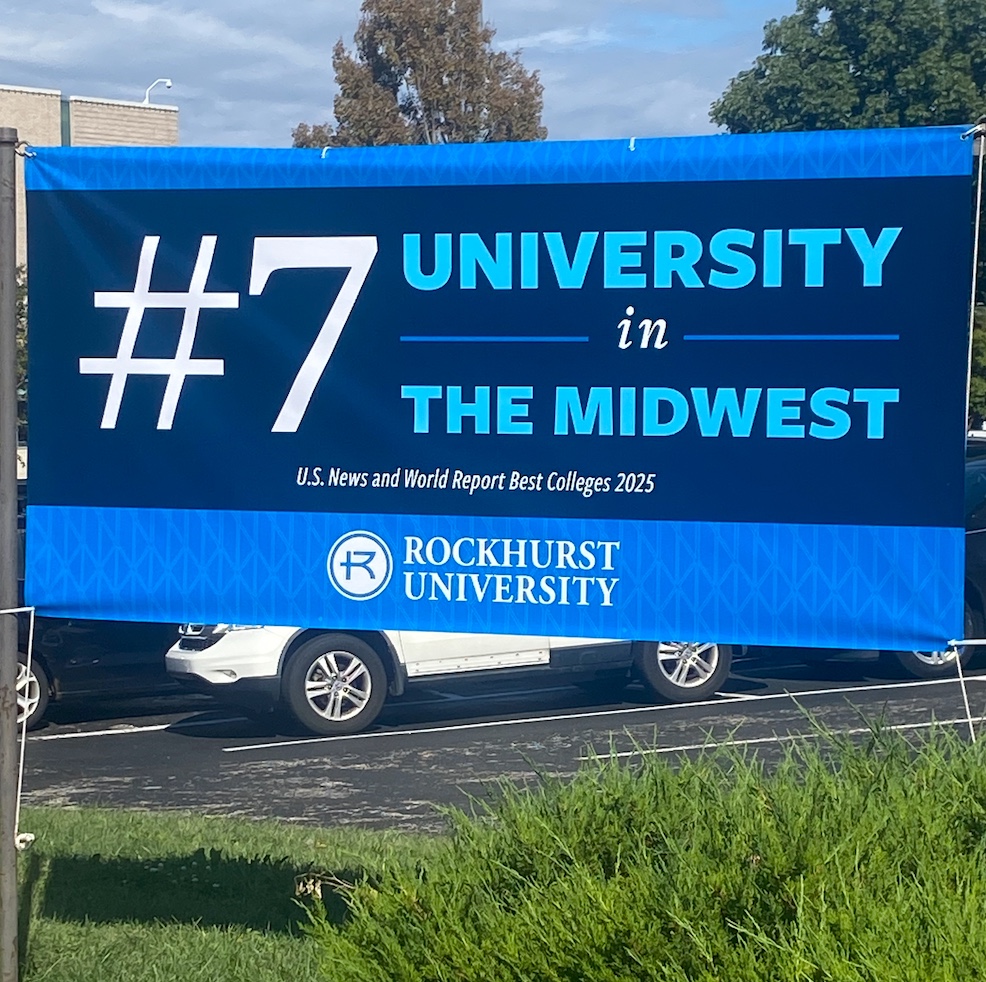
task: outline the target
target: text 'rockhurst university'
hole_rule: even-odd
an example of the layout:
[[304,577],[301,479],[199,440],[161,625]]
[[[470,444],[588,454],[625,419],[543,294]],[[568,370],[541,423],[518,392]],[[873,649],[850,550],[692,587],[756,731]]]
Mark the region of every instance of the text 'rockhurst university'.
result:
[[409,600],[507,604],[599,606],[612,608],[614,591],[619,581],[617,576],[597,575],[615,572],[615,562],[621,543],[614,540],[573,540],[466,537],[457,538],[405,536],[403,585],[405,595]]

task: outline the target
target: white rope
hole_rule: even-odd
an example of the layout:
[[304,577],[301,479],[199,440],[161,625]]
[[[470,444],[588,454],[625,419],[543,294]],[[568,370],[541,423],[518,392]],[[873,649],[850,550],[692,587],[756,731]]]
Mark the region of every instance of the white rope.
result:
[[[968,421],[971,386],[973,355],[973,338],[978,281],[979,249],[983,192],[984,158],[986,154],[986,123],[981,119],[972,129],[963,134],[963,139],[972,135],[974,148],[979,140],[978,171],[976,189],[976,203],[974,220],[973,255],[969,317],[969,324],[966,415],[966,426]],[[962,664],[962,651],[956,642],[951,642],[956,652],[956,665],[971,739],[974,744],[977,739],[971,711],[965,677]],[[980,645],[986,643],[986,639],[971,642]]]
[[972,136],[974,149],[977,139],[979,142],[979,157],[974,222],[972,274],[971,279],[971,297],[969,313],[968,330],[969,334],[968,347],[966,417],[966,426],[968,422],[968,418],[971,389],[973,354],[973,335],[975,320],[976,299],[978,286],[979,245],[980,240],[983,187],[983,166],[986,155],[986,123],[979,122],[975,127],[963,134],[963,139]]
[[962,650],[957,648],[955,658],[963,701],[970,734],[971,742],[975,743],[977,738],[972,715],[965,676],[962,661]]
[[[24,773],[25,769],[25,754],[27,739],[27,722],[29,713],[25,712],[23,718],[20,722],[21,734],[15,805],[14,826],[15,846],[18,851],[25,851],[35,840],[35,834],[21,832],[19,827]],[[29,628],[25,667],[29,676],[31,671],[35,626],[35,617],[36,607],[19,607],[0,610],[0,615],[28,613],[29,617]],[[16,682],[15,684],[15,704],[16,702]]]

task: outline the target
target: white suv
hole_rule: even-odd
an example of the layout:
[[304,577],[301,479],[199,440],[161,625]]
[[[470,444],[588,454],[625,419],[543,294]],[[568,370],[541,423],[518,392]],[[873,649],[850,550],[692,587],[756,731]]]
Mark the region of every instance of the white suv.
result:
[[540,668],[567,670],[575,680],[608,679],[624,684],[632,676],[640,679],[655,696],[674,702],[692,702],[712,696],[729,676],[732,646],[709,643],[671,643],[537,636],[392,631],[334,631],[288,627],[183,624],[180,639],[166,655],[166,668],[173,677],[249,710],[285,710],[310,733],[339,736],[363,730],[376,719],[388,694],[400,697],[409,682],[483,671]]

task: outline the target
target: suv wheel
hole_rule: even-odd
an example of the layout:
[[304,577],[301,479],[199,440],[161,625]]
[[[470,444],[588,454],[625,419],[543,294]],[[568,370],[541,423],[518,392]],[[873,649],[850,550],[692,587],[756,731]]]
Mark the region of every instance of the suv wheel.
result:
[[725,682],[729,674],[732,657],[732,646],[712,643],[690,642],[637,642],[634,647],[634,666],[636,673],[654,694],[665,700],[678,703],[700,701],[713,695]]
[[[936,651],[880,651],[881,662],[895,668],[901,669],[909,676],[921,679],[935,679],[957,675],[955,648]],[[983,617],[966,603],[964,610],[964,632],[966,638],[977,638],[983,635]],[[958,649],[963,669],[972,658],[975,648],[967,645]]]
[[28,730],[36,728],[40,723],[48,707],[50,692],[50,682],[42,664],[33,658],[29,670],[26,664],[26,656],[19,654],[16,679],[17,719],[18,728],[22,725],[26,716]]
[[345,634],[326,634],[307,641],[291,656],[283,676],[282,691],[285,703],[296,720],[309,731],[322,735],[344,735],[362,731],[376,719],[384,703],[388,683],[383,663],[374,650],[362,640]]

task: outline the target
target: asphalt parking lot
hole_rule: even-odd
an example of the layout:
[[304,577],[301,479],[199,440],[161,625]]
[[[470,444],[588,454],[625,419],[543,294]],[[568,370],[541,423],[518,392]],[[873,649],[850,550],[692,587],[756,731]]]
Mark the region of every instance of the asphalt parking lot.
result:
[[[632,687],[617,698],[585,691],[556,677],[467,679],[416,689],[388,706],[372,730],[349,737],[318,738],[284,734],[199,697],[173,696],[130,702],[53,708],[50,722],[28,737],[24,794],[25,804],[109,806],[275,818],[304,823],[433,830],[443,827],[442,806],[471,807],[496,791],[497,781],[529,782],[572,772],[591,757],[686,754],[712,744],[727,744],[770,756],[801,735],[818,740],[822,729],[863,736],[874,723],[918,734],[934,725],[957,726],[968,737],[967,715],[957,679],[926,682],[885,677],[872,661],[805,662],[804,652],[774,650],[737,659],[729,685],[713,700],[686,706],[654,705]],[[967,674],[970,711],[977,728],[986,716],[986,669],[974,667]]]

